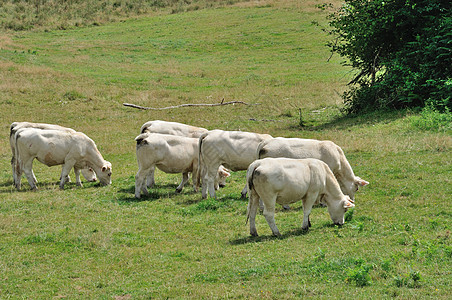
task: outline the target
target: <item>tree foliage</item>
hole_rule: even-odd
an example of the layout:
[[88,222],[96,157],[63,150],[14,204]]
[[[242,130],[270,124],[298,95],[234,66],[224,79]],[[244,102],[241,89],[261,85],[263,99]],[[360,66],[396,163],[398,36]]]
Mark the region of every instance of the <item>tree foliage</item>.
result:
[[329,16],[331,32],[336,37],[329,45],[335,53],[347,58],[349,64],[359,72],[350,83],[351,89],[344,94],[344,98],[348,112],[354,113],[362,111],[389,108],[422,107],[429,103],[441,110],[451,107],[452,83],[452,22],[450,0],[345,0],[344,5],[337,11]]

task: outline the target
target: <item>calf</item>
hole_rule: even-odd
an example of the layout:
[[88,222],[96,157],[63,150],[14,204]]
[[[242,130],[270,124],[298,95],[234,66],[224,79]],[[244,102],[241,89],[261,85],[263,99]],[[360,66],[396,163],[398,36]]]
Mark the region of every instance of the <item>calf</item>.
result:
[[277,137],[273,139],[264,141],[260,143],[257,149],[257,155],[259,159],[270,157],[281,157],[298,159],[309,158],[315,158],[321,160],[327,164],[335,176],[340,186],[343,193],[347,195],[353,200],[356,192],[360,186],[366,186],[368,182],[354,175],[354,173],[342,149],[337,145],[330,141],[322,141],[310,139],[288,138]]
[[331,218],[334,224],[341,225],[344,223],[344,215],[348,208],[354,207],[353,201],[348,196],[343,194],[336,179],[326,163],[316,159],[264,158],[266,159],[257,160],[250,165],[247,171],[247,183],[249,191],[249,201],[247,213],[247,218],[250,222],[250,234],[253,236],[258,236],[255,224],[255,219],[259,203],[259,199],[262,200],[264,207],[263,213],[274,235],[279,237],[280,233],[274,221],[275,207],[276,203],[283,205],[293,203],[302,200],[303,206],[303,220],[302,229],[307,230],[310,225],[309,217],[312,207],[316,200],[321,198],[326,204]]
[[[192,172],[194,190],[197,191],[197,187],[195,183],[195,176],[197,172],[198,164],[198,139],[180,136],[151,133],[140,134],[135,140],[137,141],[136,152],[139,169],[136,175],[135,190],[135,197],[140,198],[142,193],[148,196],[148,191],[144,180],[151,174],[154,179],[153,173],[156,167],[166,173],[182,173],[182,180],[175,192],[181,192],[188,179],[188,174]],[[224,184],[224,178],[230,175],[223,167],[217,168],[217,185]]]
[[[16,162],[16,146],[15,135],[18,130],[24,128],[34,128],[38,129],[47,130],[51,129],[75,133],[76,131],[70,128],[64,127],[57,125],[41,123],[19,122],[13,122],[10,127],[10,145],[12,152],[12,156],[11,163],[13,176],[14,184],[16,184],[16,168],[15,170]],[[97,180],[95,172],[89,168],[85,168],[80,171],[87,181],[94,182]],[[36,178],[33,173],[34,182],[37,183]],[[66,181],[70,181],[69,174],[66,179]]]
[[63,165],[60,180],[60,189],[63,189],[69,172],[73,168],[76,175],[77,185],[81,185],[79,174],[81,169],[86,168],[91,168],[96,174],[102,184],[106,185],[111,183],[111,163],[104,160],[93,141],[83,133],[54,130],[44,130],[33,128],[24,128],[17,131],[15,135],[16,147],[16,175],[17,177],[16,188],[20,190],[22,172],[24,172],[33,191],[37,189],[35,179],[33,178],[32,165],[35,158],[42,163],[48,166]]
[[[216,173],[220,164],[233,171],[246,170],[251,163],[256,159],[256,151],[258,144],[264,140],[272,138],[269,134],[261,134],[237,131],[231,131],[213,130],[201,135],[199,139],[199,153],[197,182],[197,186],[199,186],[201,176],[200,172],[204,173],[202,184],[202,197],[207,199],[207,188],[211,198],[216,198],[214,181]],[[246,193],[246,187],[241,194]]]

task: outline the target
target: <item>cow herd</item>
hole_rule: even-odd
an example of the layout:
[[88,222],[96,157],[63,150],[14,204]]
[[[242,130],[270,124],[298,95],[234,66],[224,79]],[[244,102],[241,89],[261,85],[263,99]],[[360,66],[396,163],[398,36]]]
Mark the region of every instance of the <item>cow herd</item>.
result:
[[[364,186],[369,183],[355,175],[341,148],[331,141],[280,137],[274,138],[270,135],[238,131],[209,130],[180,123],[155,120],[143,124],[136,139],[136,155],[139,169],[135,178],[135,198],[148,194],[148,188],[155,184],[154,172],[156,167],[165,173],[182,173],[182,180],[175,192],[181,192],[191,173],[193,188],[197,192],[202,182],[202,198],[215,197],[219,187],[224,186],[231,171],[247,170],[245,186],[242,191],[242,198],[249,194],[247,218],[250,222],[250,235],[257,236],[255,217],[259,206],[263,209],[263,213],[274,235],[280,235],[274,219],[276,202],[287,208],[289,204],[302,200],[304,214],[302,229],[307,230],[310,226],[309,215],[314,204],[321,203],[327,206],[332,221],[339,225],[343,225],[345,212],[354,205],[354,196],[360,186]],[[112,167],[110,162],[104,160],[94,141],[84,134],[69,128],[49,124],[22,122],[11,123],[10,140],[12,155],[11,162],[14,184],[17,189],[21,189],[21,178],[24,173],[32,190],[36,190],[37,181],[32,169],[34,158],[47,166],[62,165],[60,188],[64,189],[64,184],[70,180],[69,173],[73,167],[76,178],[76,184],[81,186],[80,173],[89,181],[99,180],[102,185],[111,184]]]

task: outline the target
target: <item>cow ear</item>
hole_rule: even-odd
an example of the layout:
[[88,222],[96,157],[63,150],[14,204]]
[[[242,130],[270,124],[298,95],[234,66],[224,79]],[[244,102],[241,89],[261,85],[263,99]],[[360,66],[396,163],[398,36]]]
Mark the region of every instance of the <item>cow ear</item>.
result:
[[344,203],[344,209],[348,209],[356,206],[351,202],[349,200],[345,200]]
[[359,177],[355,177],[355,183],[359,186],[365,186],[369,184],[370,183],[364,180]]

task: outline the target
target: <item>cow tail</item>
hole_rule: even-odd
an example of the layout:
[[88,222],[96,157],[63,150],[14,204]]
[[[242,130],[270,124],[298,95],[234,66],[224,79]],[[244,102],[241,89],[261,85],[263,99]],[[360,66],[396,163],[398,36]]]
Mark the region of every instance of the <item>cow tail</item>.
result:
[[15,167],[15,171],[17,175],[18,170],[23,170],[23,164],[22,159],[20,156],[20,152],[18,146],[18,142],[21,137],[20,133],[17,133],[16,131],[15,144],[15,160],[16,165]]
[[[249,197],[251,197],[251,193],[255,191],[251,191],[254,189],[254,185],[253,183],[256,166],[254,163],[250,165],[247,172],[246,179],[247,186]],[[248,205],[246,221],[245,225],[247,225],[249,218],[250,208],[249,210],[249,205]]]
[[201,177],[202,161],[202,144],[204,139],[207,135],[207,133],[203,133],[199,138],[198,145],[198,163],[196,175],[196,189],[198,189],[200,185],[201,181]]
[[261,159],[261,155],[265,153],[261,153],[264,151],[263,148],[266,143],[265,141],[266,140],[262,141],[258,144],[257,149],[257,153],[256,157],[258,157],[255,159]]

